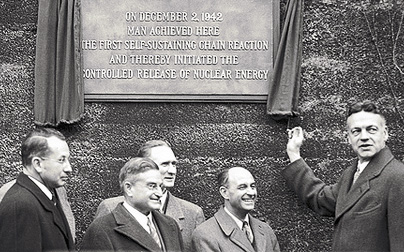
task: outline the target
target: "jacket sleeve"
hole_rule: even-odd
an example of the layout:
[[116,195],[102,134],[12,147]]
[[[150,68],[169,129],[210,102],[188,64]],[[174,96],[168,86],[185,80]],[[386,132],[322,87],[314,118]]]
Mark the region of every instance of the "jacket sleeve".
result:
[[390,251],[394,252],[403,251],[404,245],[404,241],[403,237],[404,231],[404,210],[404,177],[402,174],[398,174],[394,176],[390,184],[389,191],[387,206],[387,210],[388,228],[390,247]]
[[299,159],[287,166],[282,172],[283,176],[286,180],[287,185],[292,189],[293,189],[298,196],[309,208],[323,216],[334,216],[335,214],[336,200],[338,195],[339,185],[338,183],[333,185],[328,186],[314,175],[313,171],[308,166],[303,159]]
[[99,205],[97,208],[96,213],[94,219],[96,219],[102,216],[104,216],[110,213],[113,209],[110,208],[108,204],[107,204],[105,200],[103,200]]
[[10,203],[7,207],[2,206],[2,214],[0,222],[0,251],[4,251],[33,252],[42,252],[41,235],[40,220],[36,212],[36,208],[29,204],[22,204],[19,202]]
[[199,228],[195,229],[192,235],[192,251],[195,252],[218,252],[221,250],[217,241],[213,236],[212,232],[208,232],[210,231],[208,230],[197,229]]
[[196,215],[196,226],[197,226],[205,221],[205,218],[202,208],[199,207]]
[[107,234],[104,229],[92,223],[87,230],[84,237],[79,250],[84,252],[87,251],[114,251],[114,248],[111,241],[109,236]]
[[270,251],[275,252],[281,252],[280,248],[279,243],[275,234],[273,230],[269,226],[269,230],[268,233],[271,241],[272,247]]

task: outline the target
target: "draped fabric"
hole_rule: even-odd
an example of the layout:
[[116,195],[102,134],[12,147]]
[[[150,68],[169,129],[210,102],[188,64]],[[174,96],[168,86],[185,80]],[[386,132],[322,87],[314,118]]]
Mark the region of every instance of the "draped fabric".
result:
[[295,116],[299,113],[297,111],[300,83],[301,47],[302,32],[303,10],[304,0],[288,0],[287,4],[286,15],[284,22],[278,49],[274,66],[273,78],[270,83],[267,104],[267,113],[278,118],[281,118],[289,116]]
[[84,103],[83,84],[81,75],[79,71],[81,63],[79,53],[79,29],[76,29],[79,9],[75,0],[39,0],[36,49],[35,70],[34,112],[35,116],[35,123],[39,125],[47,125],[56,126],[62,123],[73,123],[81,119],[84,110]]

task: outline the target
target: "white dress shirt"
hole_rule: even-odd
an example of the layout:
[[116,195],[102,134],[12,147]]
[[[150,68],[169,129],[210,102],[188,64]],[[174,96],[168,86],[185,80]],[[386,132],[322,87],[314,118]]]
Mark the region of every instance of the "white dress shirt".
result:
[[[237,225],[240,229],[241,231],[243,227],[243,221],[238,218],[231,213],[225,206],[224,208],[225,212],[230,215],[231,218],[235,221]],[[247,214],[244,220],[245,221],[250,225],[248,214]]]
[[147,216],[131,206],[125,201],[124,201],[123,205],[129,212],[139,223],[148,233],[150,233],[150,229],[148,225],[147,226],[148,220],[149,217],[151,222],[152,220],[152,215],[151,211],[149,215],[147,215]]
[[28,175],[27,175],[41,190],[50,200],[52,200],[52,196],[53,198],[51,191],[42,183],[36,179]]
[[359,169],[359,173],[360,175],[369,163],[371,161],[366,161],[361,163],[359,160],[357,167]]

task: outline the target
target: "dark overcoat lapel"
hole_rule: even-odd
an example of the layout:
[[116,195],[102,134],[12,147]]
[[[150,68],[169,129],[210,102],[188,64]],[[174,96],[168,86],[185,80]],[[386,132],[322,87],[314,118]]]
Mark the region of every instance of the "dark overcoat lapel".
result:
[[[54,223],[60,230],[63,234],[69,245],[69,248],[72,249],[74,245],[72,235],[71,235],[67,220],[65,216],[61,212],[60,216],[56,211],[60,211],[53,205],[53,203],[29,177],[22,173],[17,179],[16,183],[29,191],[38,199],[39,203],[43,206],[44,210],[52,213]],[[63,219],[60,218],[65,218]]]
[[143,247],[151,251],[157,251],[161,250],[157,244],[150,235],[139,223],[136,219],[132,217],[128,211],[124,208],[122,204],[118,204],[116,208],[112,213],[116,221],[117,227],[114,228],[117,232],[131,239]]
[[346,174],[344,174],[347,178],[342,180],[337,202],[336,206],[335,221],[336,221],[363,197],[370,189],[370,181],[375,178],[379,176],[384,169],[388,163],[392,161],[394,157],[388,149],[384,149],[375,156],[363,171],[357,180],[354,184],[352,184],[354,171],[356,170],[357,165],[357,161],[350,167]]

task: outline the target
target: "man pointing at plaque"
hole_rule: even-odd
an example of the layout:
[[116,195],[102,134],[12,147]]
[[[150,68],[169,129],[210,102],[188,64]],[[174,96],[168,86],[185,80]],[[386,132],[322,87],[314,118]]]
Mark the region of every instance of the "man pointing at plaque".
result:
[[367,101],[354,104],[348,108],[347,121],[348,141],[357,157],[352,166],[345,170],[338,182],[332,185],[326,185],[315,176],[313,172],[300,156],[300,148],[304,140],[302,128],[298,127],[289,132],[289,141],[287,145],[287,151],[291,164],[284,169],[282,173],[288,184],[297,194],[303,202],[314,211],[322,215],[334,217],[334,224],[333,251],[404,251],[404,241],[403,237],[404,229],[404,165],[394,157],[386,144],[388,136],[385,118],[374,103]]

